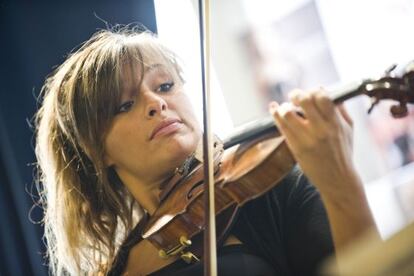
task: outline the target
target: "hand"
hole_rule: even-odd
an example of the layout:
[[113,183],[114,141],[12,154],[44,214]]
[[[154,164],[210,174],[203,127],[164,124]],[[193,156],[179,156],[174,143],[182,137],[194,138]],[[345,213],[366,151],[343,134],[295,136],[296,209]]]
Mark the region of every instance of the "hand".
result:
[[[353,165],[352,159],[353,133],[352,120],[342,106],[336,107],[322,90],[306,93],[296,89],[290,93],[291,103],[285,103],[279,106],[276,102],[269,103],[269,111],[273,116],[277,126],[286,139],[287,144],[295,158],[308,178],[318,189],[327,211],[338,260],[341,264],[341,252],[350,243],[369,229],[373,229],[376,237],[380,240],[378,232],[365,195],[362,183]],[[296,112],[298,108],[302,108],[303,117]]]
[[[347,180],[355,178],[356,173],[354,169],[352,160],[353,132],[353,125],[350,117],[342,106],[336,107],[323,90],[315,91],[308,93],[298,90],[293,90],[289,96],[292,103],[284,103],[280,105],[274,101],[269,104],[269,111],[273,116],[277,126],[286,139],[288,145],[292,153],[306,175],[315,186],[317,186],[322,194],[337,193],[351,187],[346,187]],[[303,110],[304,117],[300,116],[296,111],[299,107]]]

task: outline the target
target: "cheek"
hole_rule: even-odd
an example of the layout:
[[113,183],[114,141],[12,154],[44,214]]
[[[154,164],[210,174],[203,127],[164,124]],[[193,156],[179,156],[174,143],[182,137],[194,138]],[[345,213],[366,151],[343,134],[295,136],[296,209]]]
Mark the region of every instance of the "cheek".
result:
[[193,107],[188,97],[183,94],[179,99],[177,102],[176,109],[181,117],[183,119],[190,124],[191,127],[196,131],[201,131],[200,128],[199,124],[196,117]]
[[121,124],[114,124],[108,132],[105,138],[105,162],[107,166],[109,166],[120,163],[124,163],[125,156],[128,156],[131,150],[131,141],[128,141],[135,136],[135,142],[139,139],[132,133],[133,127],[124,126]]
[[109,166],[113,165],[116,159],[116,155],[114,153],[118,152],[117,146],[120,144],[117,142],[118,138],[115,134],[114,128],[111,128],[111,129],[107,134],[104,141],[105,159],[105,161],[104,159],[106,165]]

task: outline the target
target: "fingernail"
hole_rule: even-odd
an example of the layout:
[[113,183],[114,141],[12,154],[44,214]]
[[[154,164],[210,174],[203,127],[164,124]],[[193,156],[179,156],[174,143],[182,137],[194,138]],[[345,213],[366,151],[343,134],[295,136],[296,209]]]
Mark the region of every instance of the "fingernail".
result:
[[276,112],[276,111],[279,106],[279,104],[275,101],[273,101],[269,103],[268,108],[269,112],[273,113]]
[[298,89],[294,89],[288,93],[288,98],[290,99],[294,98],[298,98],[303,92],[302,90]]
[[298,93],[294,90],[295,91],[290,91],[292,92],[288,93],[288,98],[289,100],[293,100],[293,99],[298,97]]

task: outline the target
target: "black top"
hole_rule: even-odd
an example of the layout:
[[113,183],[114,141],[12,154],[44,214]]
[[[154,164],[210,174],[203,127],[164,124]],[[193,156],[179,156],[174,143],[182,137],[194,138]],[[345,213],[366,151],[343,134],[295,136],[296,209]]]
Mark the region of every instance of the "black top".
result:
[[[242,246],[223,247],[218,250],[218,270],[220,276],[231,275],[316,275],[322,260],[334,252],[327,216],[319,194],[313,185],[308,182],[299,169],[295,168],[274,188],[264,195],[246,204],[242,208],[230,232],[242,242]],[[141,239],[139,234],[144,223],[139,223],[137,227],[133,230],[120,250],[109,275],[120,275],[125,269],[129,251]],[[182,261],[177,261],[152,275],[202,275],[202,264],[188,265]],[[248,266],[255,268],[250,272],[244,267]],[[192,274],[184,274],[190,270]],[[228,275],[223,271],[230,271]],[[239,269],[244,274],[239,274]],[[233,266],[233,270],[227,270]]]

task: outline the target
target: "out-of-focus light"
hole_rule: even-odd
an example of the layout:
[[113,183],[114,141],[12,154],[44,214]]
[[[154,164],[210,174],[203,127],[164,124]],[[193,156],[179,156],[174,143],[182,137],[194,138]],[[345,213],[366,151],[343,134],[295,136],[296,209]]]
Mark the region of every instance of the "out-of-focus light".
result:
[[[200,47],[198,23],[197,9],[190,0],[155,0],[155,6],[158,34],[160,39],[182,59],[184,66],[187,92],[193,104],[199,122],[202,122],[202,104]],[[213,63],[211,75],[211,104],[212,108],[211,112],[213,132],[223,138],[233,129],[233,123],[223,97],[221,89],[216,76]]]

